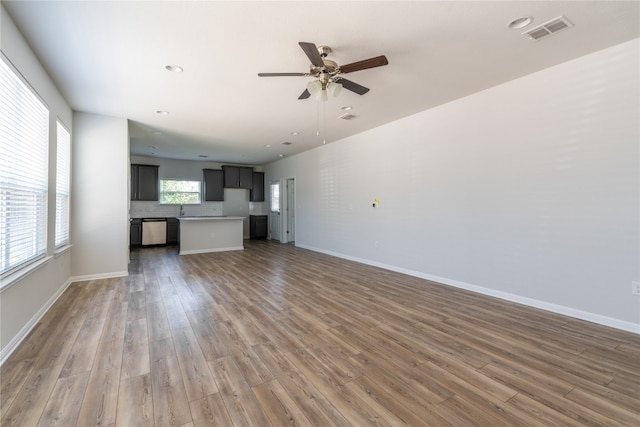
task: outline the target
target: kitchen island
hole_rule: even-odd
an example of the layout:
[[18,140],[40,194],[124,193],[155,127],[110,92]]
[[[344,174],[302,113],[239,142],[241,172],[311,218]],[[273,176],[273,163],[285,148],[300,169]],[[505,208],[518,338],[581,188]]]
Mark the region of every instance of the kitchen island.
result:
[[179,254],[183,255],[212,252],[243,250],[243,223],[244,217],[237,217],[213,216],[211,217],[182,217],[178,218],[180,223]]

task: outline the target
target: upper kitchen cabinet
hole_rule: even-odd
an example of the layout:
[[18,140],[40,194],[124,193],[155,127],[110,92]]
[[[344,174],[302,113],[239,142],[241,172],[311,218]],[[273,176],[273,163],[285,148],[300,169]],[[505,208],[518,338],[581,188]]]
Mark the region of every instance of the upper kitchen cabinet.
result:
[[158,187],[158,166],[153,165],[131,164],[131,201],[158,201],[159,190]]
[[253,168],[249,167],[227,166],[223,166],[224,178],[224,188],[240,188],[251,189],[253,184]]
[[250,201],[255,202],[264,202],[264,172],[253,172],[253,183],[252,188],[250,192]]
[[204,197],[204,201],[224,201],[224,177],[223,170],[219,169],[203,169]]

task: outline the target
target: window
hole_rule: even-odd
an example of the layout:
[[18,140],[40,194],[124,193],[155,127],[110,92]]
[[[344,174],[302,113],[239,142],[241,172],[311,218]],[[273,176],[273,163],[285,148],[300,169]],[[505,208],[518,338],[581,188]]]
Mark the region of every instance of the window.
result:
[[271,212],[280,212],[280,182],[275,182],[270,184],[270,206]]
[[49,142],[49,111],[42,101],[10,65],[4,57],[0,55],[0,275],[14,269],[23,264],[46,254],[47,236],[48,148]]
[[57,248],[69,244],[69,219],[70,185],[70,151],[71,147],[70,138],[70,133],[58,119],[57,124],[57,157],[56,180],[56,211],[55,234],[55,247]]
[[190,181],[174,180],[160,179],[160,204],[201,204],[201,185],[200,181]]

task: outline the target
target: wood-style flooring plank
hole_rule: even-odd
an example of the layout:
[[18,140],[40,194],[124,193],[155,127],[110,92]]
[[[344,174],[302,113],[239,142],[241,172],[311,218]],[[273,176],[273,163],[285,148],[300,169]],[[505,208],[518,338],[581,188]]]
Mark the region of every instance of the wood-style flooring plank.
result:
[[256,399],[248,384],[245,380],[239,368],[231,357],[225,357],[213,362],[209,362],[212,372],[220,390],[220,394],[224,402],[232,421],[235,425],[242,426],[269,427],[271,424],[262,407]]
[[[78,419],[78,425],[104,426],[115,423],[119,388],[120,384],[122,355],[123,351],[123,341],[121,337],[119,339],[101,340],[97,350],[95,365],[91,371]],[[126,319],[126,312],[121,319]]]
[[35,365],[36,358],[30,358],[7,363],[0,369],[0,378],[2,378],[0,386],[0,420],[14,400],[16,396],[22,388],[33,370]]
[[85,392],[90,373],[87,371],[72,375],[58,378],[42,415],[37,426],[59,426],[63,427],[75,425],[78,417]]
[[15,397],[13,401],[4,414],[0,423],[3,426],[35,426],[38,422],[42,414],[55,386],[63,366],[64,365],[61,364],[34,370],[29,375],[23,386]]
[[139,376],[150,372],[150,354],[147,322],[146,318],[127,321],[124,338],[123,351],[121,370],[121,378],[129,378]]
[[267,382],[259,384],[253,387],[253,391],[273,426],[313,426],[301,410],[292,399],[276,379]]
[[152,340],[150,344],[151,366],[151,382],[154,407],[154,419],[156,425],[165,426],[180,426],[191,421],[191,416],[187,397],[181,372],[172,339],[167,338],[160,340]]
[[116,422],[116,426],[127,427],[135,426],[138,427],[152,427],[155,425],[154,420],[154,410],[152,394],[151,373],[133,377],[121,379],[118,398]]
[[190,402],[190,406],[194,427],[233,427],[234,425],[228,414],[219,392],[200,399]]
[[190,328],[172,329],[173,341],[187,397],[189,401],[197,400],[218,392],[218,388],[214,380],[207,362],[199,346],[194,334]]

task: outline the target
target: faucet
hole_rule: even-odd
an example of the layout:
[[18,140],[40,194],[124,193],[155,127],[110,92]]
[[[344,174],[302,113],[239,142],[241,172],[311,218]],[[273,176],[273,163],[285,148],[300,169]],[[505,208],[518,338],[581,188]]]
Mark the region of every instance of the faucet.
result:
[[184,208],[182,204],[180,206],[180,213],[179,215],[180,217],[184,216]]

